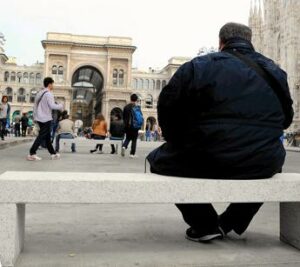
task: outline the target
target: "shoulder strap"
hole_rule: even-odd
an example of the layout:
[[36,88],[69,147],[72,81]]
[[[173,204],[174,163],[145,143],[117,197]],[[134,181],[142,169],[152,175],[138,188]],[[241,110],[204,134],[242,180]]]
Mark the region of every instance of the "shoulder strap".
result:
[[43,97],[48,91],[45,91],[38,100],[37,103],[37,107],[38,107]]
[[246,64],[246,65],[255,70],[258,75],[265,80],[265,81],[274,92],[279,100],[280,103],[285,114],[286,114],[287,105],[286,105],[285,101],[285,97],[283,93],[283,90],[281,90],[281,86],[279,82],[264,68],[253,60],[246,56],[236,51],[230,50],[226,50],[226,52],[236,57]]

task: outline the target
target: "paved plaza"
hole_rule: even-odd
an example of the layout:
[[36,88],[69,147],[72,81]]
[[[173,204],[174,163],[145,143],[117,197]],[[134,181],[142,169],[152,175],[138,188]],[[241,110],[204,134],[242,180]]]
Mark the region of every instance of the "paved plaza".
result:
[[[188,241],[183,237],[186,227],[177,209],[172,205],[127,205],[27,205],[25,249],[21,254],[16,265],[18,267],[62,266],[103,267],[155,266],[161,267],[232,266],[300,266],[300,255],[299,251],[279,241],[279,204],[265,204],[255,218],[247,233],[241,237],[233,235],[222,241],[215,241],[210,244],[200,244]],[[76,172],[81,176],[86,172],[144,172],[145,156],[160,143],[138,143],[138,159],[123,158],[118,155],[109,155],[110,147],[104,146],[105,154],[90,154],[88,149],[80,148],[80,153],[63,153],[60,161],[51,161],[46,151],[41,149],[40,154],[44,159],[40,162],[32,162],[24,161],[31,143],[24,144],[0,150],[0,173],[7,171],[42,171],[53,172],[57,171]],[[289,172],[299,172],[300,153],[294,152],[288,152],[287,160],[284,171]],[[221,212],[225,205],[219,203],[216,208]]]

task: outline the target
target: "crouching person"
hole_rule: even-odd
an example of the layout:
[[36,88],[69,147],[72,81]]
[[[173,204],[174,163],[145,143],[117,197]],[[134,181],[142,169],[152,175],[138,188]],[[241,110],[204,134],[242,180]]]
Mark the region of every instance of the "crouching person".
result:
[[[60,146],[60,139],[74,139],[74,132],[75,130],[74,123],[73,121],[69,119],[69,116],[66,111],[62,113],[64,114],[63,115],[62,120],[60,121],[58,126],[56,140],[56,152],[59,152]],[[75,142],[73,142],[71,146],[71,148],[72,152],[76,152]]]

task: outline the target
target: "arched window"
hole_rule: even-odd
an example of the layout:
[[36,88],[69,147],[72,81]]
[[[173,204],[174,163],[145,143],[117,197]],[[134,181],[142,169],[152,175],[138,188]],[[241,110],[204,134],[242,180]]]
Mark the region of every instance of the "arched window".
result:
[[37,91],[34,87],[30,92],[30,103],[34,103],[35,102],[35,98],[37,93]]
[[9,76],[10,76],[8,71],[7,70],[4,74],[4,81],[7,82],[9,81]]
[[142,106],[142,98],[140,94],[137,94],[138,98],[137,103],[141,108]]
[[161,89],[161,82],[162,81],[158,80],[156,82],[156,89],[159,90]]
[[18,72],[17,75],[18,83],[21,83],[22,79],[22,75],[23,76],[21,72]]
[[121,86],[124,84],[124,71],[125,70],[121,69],[119,71],[119,78],[118,76],[119,80],[118,85]]
[[34,73],[30,73],[30,77],[29,82],[30,84],[34,84],[35,77]]
[[155,89],[154,88],[155,81],[151,79],[149,83],[149,89],[151,90]]
[[38,73],[36,75],[36,84],[40,84],[41,82],[41,75],[42,74]]
[[58,71],[58,75],[63,75],[64,73],[64,71],[63,66],[59,66]]
[[149,80],[147,78],[145,81],[145,89],[149,89]]
[[166,85],[166,81],[164,79],[162,82],[162,87],[163,89]]
[[24,83],[28,83],[29,81],[29,77],[27,72],[26,71],[23,75],[23,79]]
[[20,88],[18,91],[18,95],[17,100],[19,102],[26,102],[25,99],[26,95],[25,94],[25,89],[24,88]]
[[139,79],[138,82],[138,89],[143,89],[143,79]]
[[56,75],[58,73],[58,69],[56,65],[53,65],[52,68],[52,75]]
[[7,87],[5,90],[5,95],[9,96],[8,97],[8,102],[12,102],[13,100],[13,89],[11,87]]
[[151,95],[147,95],[146,100],[145,98],[145,102],[146,108],[153,108],[153,97]]
[[132,81],[133,85],[133,89],[138,89],[138,80],[137,79],[133,79],[133,83]]
[[11,77],[10,81],[13,82],[17,81],[16,80],[16,73],[15,72],[11,72]]
[[113,71],[113,85],[116,86],[117,86],[118,80],[118,71],[119,70],[115,69]]

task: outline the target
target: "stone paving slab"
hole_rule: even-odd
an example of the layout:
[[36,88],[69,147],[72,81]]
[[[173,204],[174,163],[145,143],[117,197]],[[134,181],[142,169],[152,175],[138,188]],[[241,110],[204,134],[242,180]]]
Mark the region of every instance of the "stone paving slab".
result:
[[4,140],[0,140],[0,149],[4,149],[9,147],[19,145],[25,143],[31,142],[35,139],[32,137],[8,137],[3,141]]

